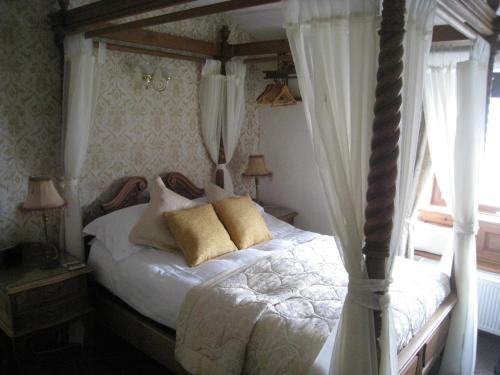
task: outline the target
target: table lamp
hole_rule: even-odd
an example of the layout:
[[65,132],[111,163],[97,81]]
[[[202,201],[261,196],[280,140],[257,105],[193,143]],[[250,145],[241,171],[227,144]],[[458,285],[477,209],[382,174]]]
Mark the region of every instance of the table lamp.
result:
[[28,190],[26,198],[24,202],[21,206],[21,209],[25,211],[41,211],[42,215],[46,245],[45,250],[45,258],[41,268],[44,269],[49,269],[59,267],[58,256],[58,252],[56,247],[49,244],[49,239],[47,225],[48,211],[51,210],[61,208],[65,205],[65,201],[61,197],[55,188],[52,180],[48,177],[29,177]]
[[272,176],[272,172],[268,168],[265,161],[264,155],[260,154],[256,155],[250,155],[246,171],[242,175],[245,177],[255,177],[256,195],[256,201],[259,202],[259,177],[267,177]]

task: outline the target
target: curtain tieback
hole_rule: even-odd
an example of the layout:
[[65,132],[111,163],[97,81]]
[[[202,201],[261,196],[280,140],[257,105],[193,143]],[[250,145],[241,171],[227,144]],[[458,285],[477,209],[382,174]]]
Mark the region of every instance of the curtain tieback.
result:
[[477,234],[478,228],[478,224],[477,220],[473,222],[464,222],[456,220],[455,220],[453,224],[453,228],[455,233],[462,234],[469,234],[473,235]]
[[[389,286],[392,282],[392,279],[361,279],[350,276],[348,286],[348,297],[357,304],[372,310],[383,310],[390,304],[390,297],[388,293]],[[383,292],[383,294],[379,294],[376,292]]]
[[412,226],[412,220],[410,219],[405,219],[403,222],[402,229],[403,235],[406,236],[410,233]]
[[225,170],[223,171],[227,170],[225,162],[224,164],[217,164],[216,167],[217,170]]

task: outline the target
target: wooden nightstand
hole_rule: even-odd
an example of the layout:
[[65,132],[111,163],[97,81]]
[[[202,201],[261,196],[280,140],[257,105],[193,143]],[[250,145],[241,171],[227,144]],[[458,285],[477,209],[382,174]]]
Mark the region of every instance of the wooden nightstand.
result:
[[271,215],[292,225],[294,224],[294,220],[298,213],[292,210],[287,208],[269,204],[264,204],[263,207],[266,213],[270,214]]
[[[87,277],[91,270],[88,266],[71,271],[61,266],[55,269],[45,270],[40,269],[40,254],[34,256],[35,250],[27,248],[23,250],[24,263],[18,266],[0,271],[0,328],[11,341],[13,351],[17,354],[32,344],[26,342],[38,333],[66,325],[74,321],[81,320],[85,331],[92,309],[88,301],[87,286]],[[64,263],[76,259],[64,254]]]

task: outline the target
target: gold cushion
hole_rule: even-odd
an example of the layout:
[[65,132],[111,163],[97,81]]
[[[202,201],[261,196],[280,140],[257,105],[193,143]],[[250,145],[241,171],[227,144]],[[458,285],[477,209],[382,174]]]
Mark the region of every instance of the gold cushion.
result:
[[223,225],[219,220],[211,204],[207,204],[193,208],[190,208],[182,210],[164,213],[164,217],[169,228],[182,251],[189,266],[195,266],[205,261],[237,249]]
[[233,241],[239,249],[247,248],[255,244],[263,242],[273,238],[263,218],[248,194],[242,197],[230,198],[212,203],[216,213],[220,220],[224,225]]

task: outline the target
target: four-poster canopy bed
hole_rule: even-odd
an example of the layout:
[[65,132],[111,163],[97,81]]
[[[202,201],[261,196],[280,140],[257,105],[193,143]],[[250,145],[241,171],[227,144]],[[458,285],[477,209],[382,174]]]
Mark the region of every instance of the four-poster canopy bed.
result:
[[[98,283],[93,283],[91,289],[91,298],[96,309],[98,321],[109,328],[121,337],[157,361],[176,373],[183,374],[187,373],[174,358],[174,351],[176,340],[176,333],[174,329],[142,314],[118,297],[115,291],[110,292],[109,284],[105,287]],[[398,354],[398,366],[400,374],[408,374],[427,373],[439,363],[439,358],[444,346],[450,320],[450,314],[456,302],[456,295],[452,292],[443,301],[426,322]],[[99,203],[100,209],[95,216],[87,218],[88,221],[124,208],[139,205],[149,200],[148,182],[144,177],[136,176],[121,183],[118,191],[114,190],[110,196],[111,200]],[[194,184],[185,176],[177,171],[161,175],[166,187],[189,199],[199,199],[204,196],[205,191]],[[89,236],[89,242],[85,252],[88,257],[93,237]],[[98,261],[94,266],[101,267]],[[101,272],[106,272],[104,268]]]
[[[225,74],[225,63],[235,56],[246,57],[247,63],[274,60],[280,55],[290,53],[289,41],[281,40],[236,44],[228,44],[229,31],[226,27],[221,30],[221,40],[219,44],[170,35],[141,28],[212,14],[278,2],[278,0],[234,0],[196,7],[196,1],[131,0],[126,2],[116,1],[99,1],[74,9],[68,9],[68,1],[60,1],[61,11],[51,15],[57,39],[75,33],[85,33],[86,38],[106,42],[109,49],[113,50],[197,61],[201,61],[208,57],[218,58],[222,63],[221,73]],[[403,39],[405,31],[405,0],[384,0],[380,30],[380,46],[370,163],[366,199],[364,234],[366,240],[363,250],[369,279],[385,279],[394,215],[401,115],[403,59]],[[94,298],[101,321],[148,354],[179,373],[184,371],[174,360],[173,353],[175,333],[141,315],[98,286]],[[490,75],[498,37],[498,22],[494,21],[497,4],[480,2],[438,0],[437,14],[461,34],[456,33],[450,26],[435,26],[433,41],[448,41],[468,38],[487,37],[491,44]],[[428,373],[437,362],[444,346],[452,309],[456,302],[456,296],[452,292],[428,321],[399,354],[398,373],[407,374]],[[143,201],[147,182],[142,178],[136,177],[127,181],[116,197],[102,206],[103,213],[111,212]],[[166,186],[190,199],[200,198],[204,193],[180,173],[166,175]],[[144,19],[116,24],[109,23],[121,18],[191,2],[195,3],[195,7]],[[375,335],[380,339],[382,323],[380,311],[374,309]],[[224,145],[221,137],[218,164],[225,164]],[[223,177],[218,173],[216,182],[223,187]],[[380,288],[376,293],[383,294],[386,288]]]

